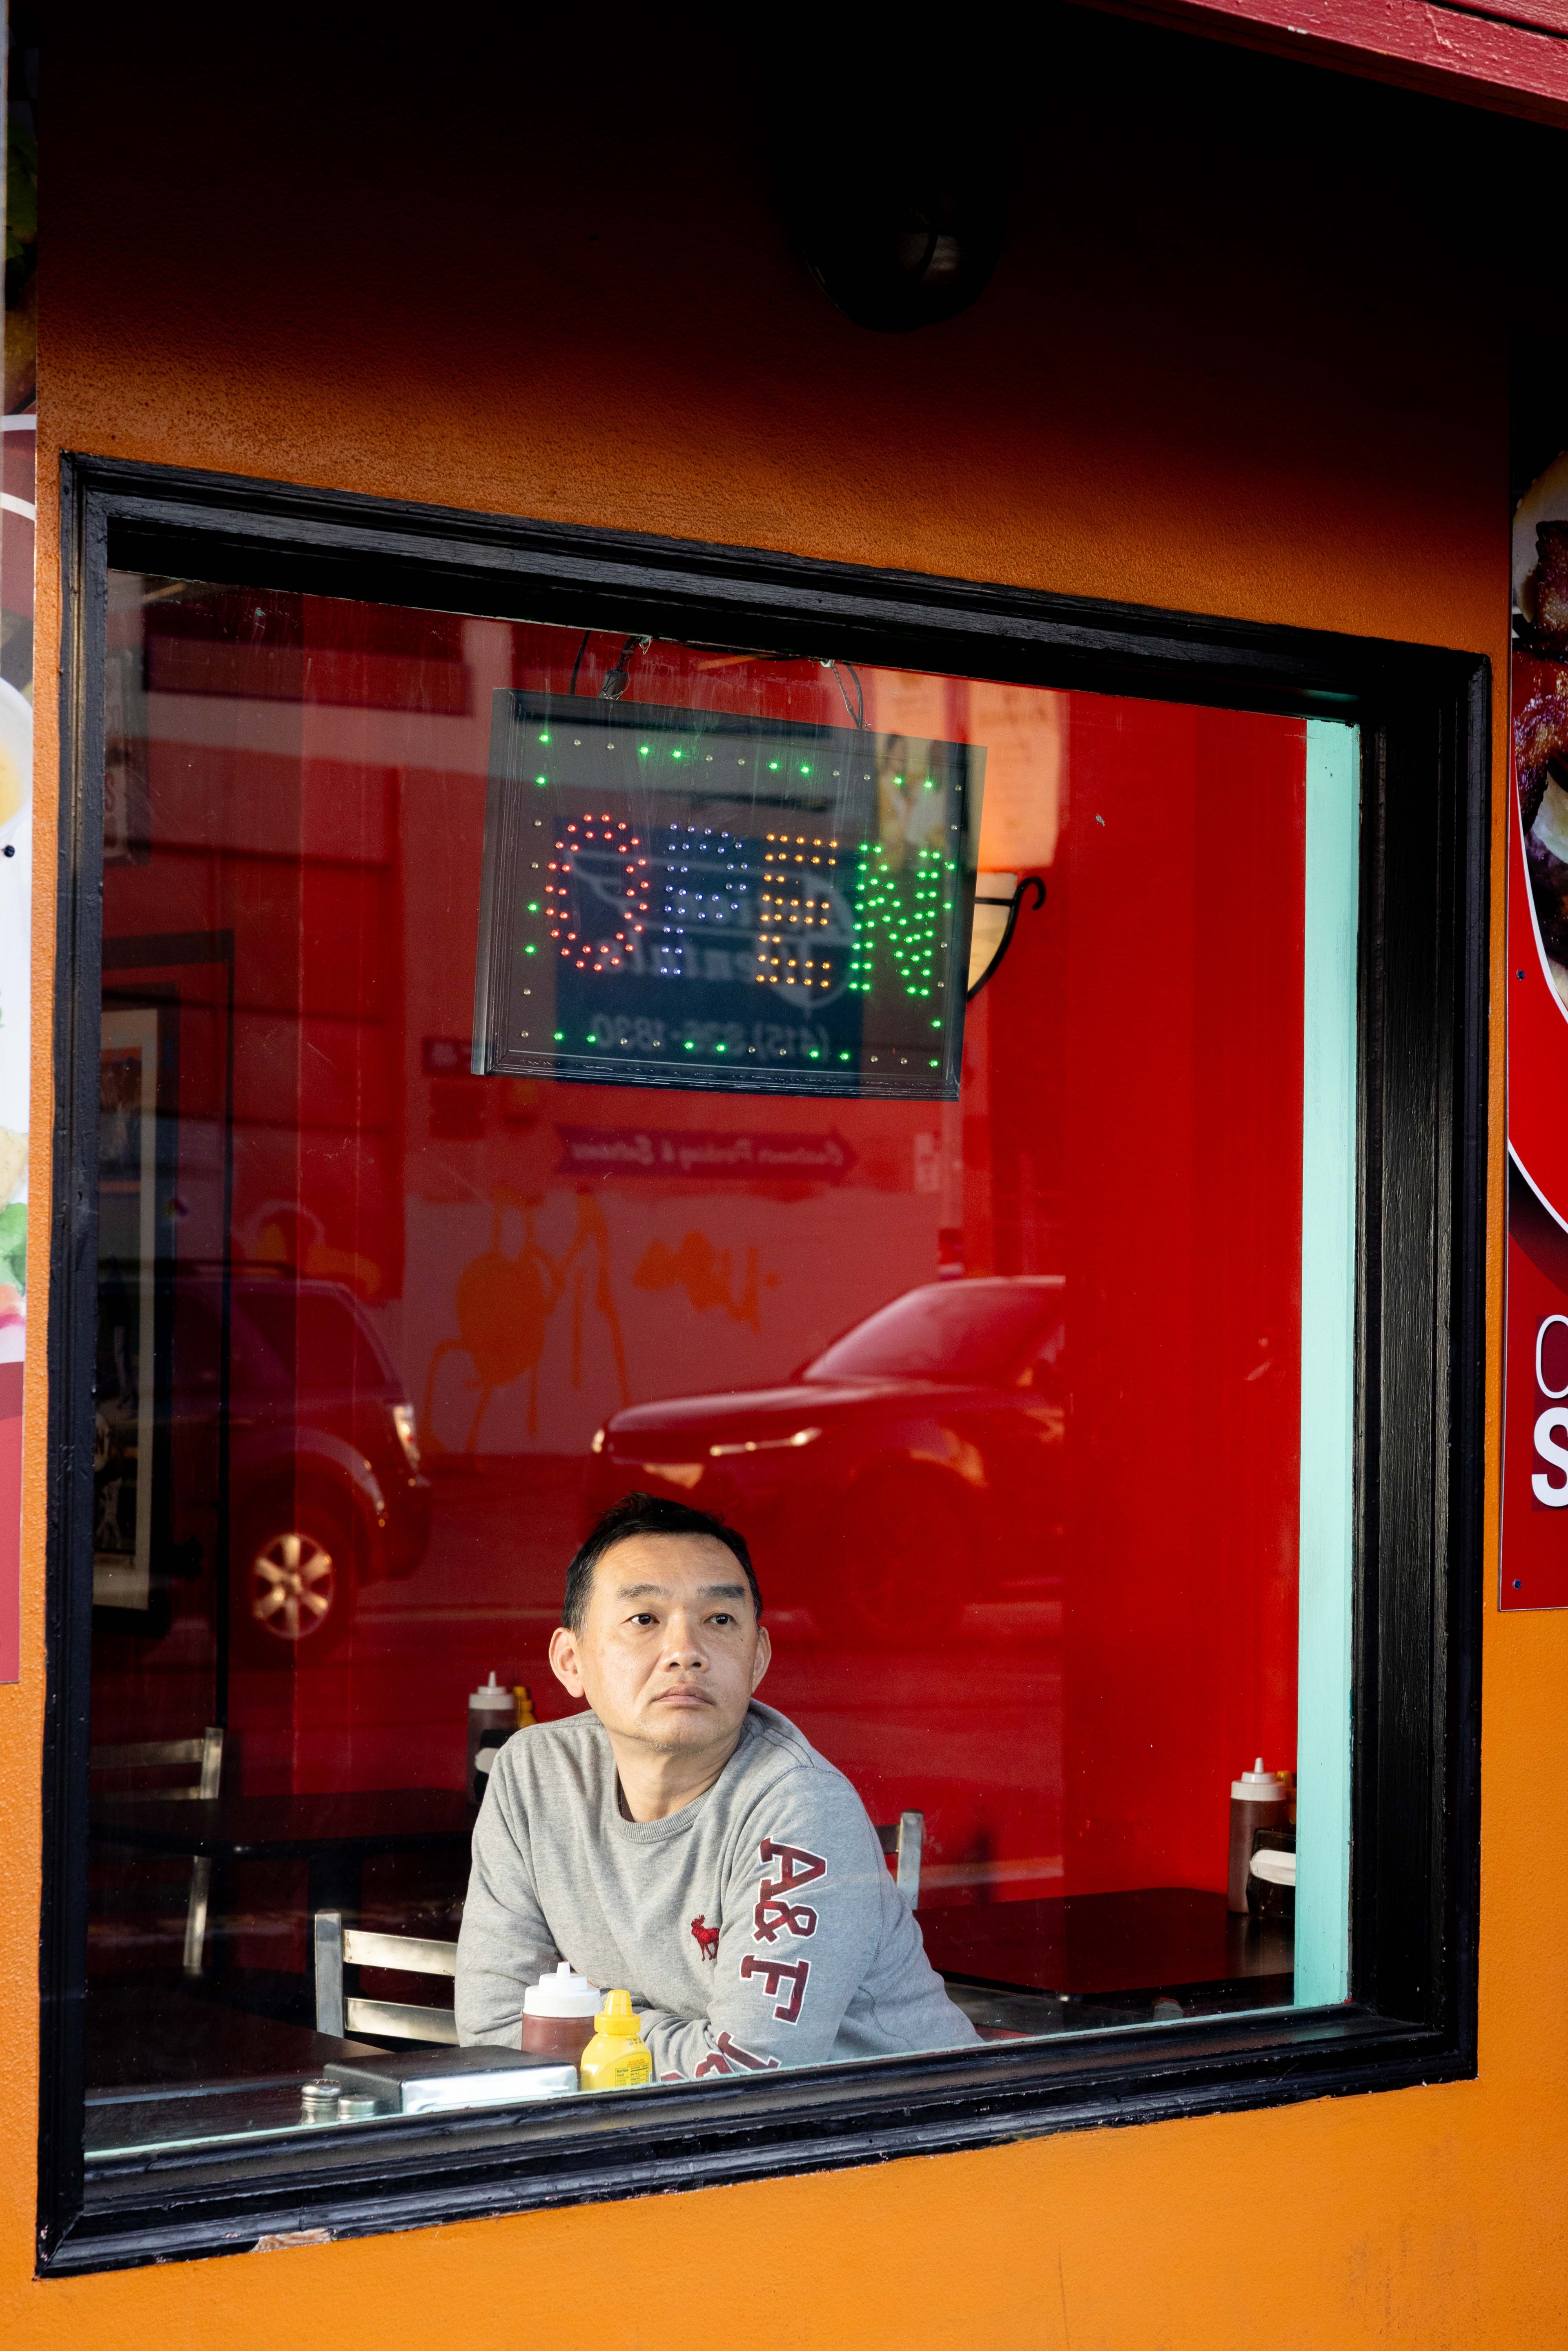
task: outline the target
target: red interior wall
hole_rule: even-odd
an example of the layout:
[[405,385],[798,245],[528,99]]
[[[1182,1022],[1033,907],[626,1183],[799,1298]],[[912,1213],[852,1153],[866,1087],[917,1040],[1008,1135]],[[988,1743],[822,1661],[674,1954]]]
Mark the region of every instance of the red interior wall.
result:
[[[542,1654],[580,1516],[587,1430],[619,1405],[712,1388],[711,1347],[752,1265],[762,1343],[749,1382],[776,1381],[861,1311],[953,1264],[943,1196],[916,1196],[916,1138],[941,1138],[940,1109],[431,1077],[422,1040],[468,1034],[488,707],[451,621],[307,598],[151,607],[152,684],[217,689],[218,730],[269,740],[267,751],[152,744],[151,863],[110,870],[105,902],[109,934],[233,930],[236,962],[231,1255],[344,1283],[373,1315],[425,1417],[437,1479],[438,1544],[408,1619],[377,1611],[331,1663],[233,1675],[233,1717],[252,1787],[439,1784],[460,1775],[465,1693],[492,1668],[529,1682],[544,1716],[566,1707]],[[1303,733],[1293,722],[1077,695],[1068,698],[1064,802],[1044,912],[1023,916],[1009,956],[969,1013],[961,1133],[964,1272],[1066,1278],[1065,1434],[1030,1484],[995,1487],[985,1558],[976,1563],[930,1551],[907,1565],[922,1604],[869,1644],[834,1613],[833,1579],[865,1571],[836,1522],[819,1558],[793,1519],[751,1525],[778,1634],[769,1695],[852,1772],[877,1818],[916,1805],[928,1813],[928,1899],[1223,1882],[1227,1782],[1261,1749],[1276,1768],[1293,1761]],[[830,1239],[800,1254],[800,1182],[667,1186],[666,1263],[681,1229],[736,1236],[710,1294],[649,1298],[648,1263],[627,1253],[649,1186],[562,1176],[557,1123],[834,1128],[856,1155],[836,1210],[874,1195],[916,1238],[883,1276]],[[562,1304],[573,1338],[540,1374],[583,1392],[576,1442],[518,1435],[514,1368],[486,1404],[477,1359],[418,1336],[462,1280],[472,1244],[406,1244],[410,1214],[478,1201],[500,1353],[517,1306],[515,1235],[584,1217],[605,1237],[610,1311],[631,1327],[625,1392],[590,1291]],[[814,664],[741,665],[660,643],[639,671],[639,695],[834,719],[838,689]],[[385,727],[356,765],[352,732],[388,709],[467,716],[475,727],[462,768],[388,768]],[[512,630],[511,678],[565,689],[574,633]],[[133,1662],[119,1642],[102,1653],[101,1705]],[[969,1613],[936,1631],[929,1600],[946,1587]],[[965,726],[962,682],[939,690],[948,726]],[[146,1720],[141,1664],[119,1700]],[[591,643],[590,684],[615,648]]]
[[1293,1767],[1300,1303],[1304,730],[1271,719],[1073,697],[1063,1113],[1066,1248],[1073,1312],[1072,1522],[1064,1655],[1067,1876],[1073,1891],[1164,1882],[1216,1886],[1224,1878],[1224,1785],[1263,1750],[1269,1768]]

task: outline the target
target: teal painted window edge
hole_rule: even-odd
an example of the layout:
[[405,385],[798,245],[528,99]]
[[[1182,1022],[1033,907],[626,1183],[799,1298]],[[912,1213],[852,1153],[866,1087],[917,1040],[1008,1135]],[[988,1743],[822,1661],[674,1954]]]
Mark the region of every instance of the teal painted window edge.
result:
[[1356,984],[1358,906],[1359,740],[1356,727],[1312,720],[1306,726],[1306,777],[1299,1614],[1297,1878],[1294,1998],[1299,2006],[1342,2001],[1348,1992],[1351,1804],[1352,1507]]

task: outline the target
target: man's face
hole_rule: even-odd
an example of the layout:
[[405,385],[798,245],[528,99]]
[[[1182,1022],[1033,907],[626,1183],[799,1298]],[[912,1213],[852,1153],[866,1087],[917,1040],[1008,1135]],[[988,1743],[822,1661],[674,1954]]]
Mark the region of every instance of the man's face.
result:
[[557,1628],[550,1646],[551,1667],[566,1688],[587,1700],[610,1733],[670,1753],[732,1744],[770,1659],[769,1635],[758,1623],[744,1572],[725,1544],[703,1534],[630,1535],[604,1554],[597,1564],[582,1631]]

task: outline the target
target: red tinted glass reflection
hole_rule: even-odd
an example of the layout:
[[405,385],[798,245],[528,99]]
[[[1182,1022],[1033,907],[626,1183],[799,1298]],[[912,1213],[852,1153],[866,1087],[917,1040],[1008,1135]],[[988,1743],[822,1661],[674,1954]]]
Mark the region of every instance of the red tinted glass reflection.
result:
[[[493,1671],[548,1719],[570,1706],[545,1663],[568,1556],[595,1511],[636,1486],[724,1511],[752,1539],[776,1650],[763,1694],[852,1777],[877,1823],[924,1813],[920,1914],[933,1958],[972,1978],[1091,1999],[1235,1976],[1223,1913],[1230,1782],[1260,1752],[1280,1771],[1294,1762],[1304,731],[1282,719],[653,644],[631,656],[638,700],[841,726],[857,693],[870,726],[986,747],[981,896],[1042,882],[967,1017],[961,1101],[934,1105],[472,1077],[469,1060],[492,695],[504,687],[597,695],[621,638],[118,576],[111,624],[134,815],[105,876],[105,1179],[121,1186],[104,1225],[94,1742],[185,1739],[223,1722],[229,1786],[249,1799],[463,1790],[468,1695]],[[102,1845],[94,1863],[95,2079],[158,2079],[184,2062],[144,1995],[181,1982],[188,1868]],[[215,1896],[202,1966],[232,2007],[284,2032],[309,2025],[306,1863],[297,1855],[243,1863]],[[466,1865],[453,1843],[357,1861],[366,1916],[451,1932]],[[1289,1953],[1268,1978],[1257,1998],[1289,1997]],[[129,1766],[102,1783],[120,1802],[142,1784]]]

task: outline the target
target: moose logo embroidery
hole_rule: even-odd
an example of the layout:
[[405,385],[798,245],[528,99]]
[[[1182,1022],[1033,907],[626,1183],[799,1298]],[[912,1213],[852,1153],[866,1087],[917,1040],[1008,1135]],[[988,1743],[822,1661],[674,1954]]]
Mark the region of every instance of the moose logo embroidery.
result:
[[704,1914],[698,1914],[691,1923],[691,1933],[698,1943],[701,1960],[717,1960],[720,1940],[720,1929],[707,1926]]

